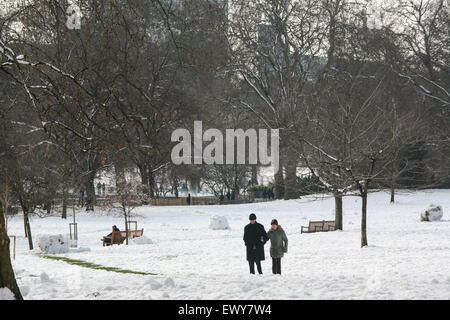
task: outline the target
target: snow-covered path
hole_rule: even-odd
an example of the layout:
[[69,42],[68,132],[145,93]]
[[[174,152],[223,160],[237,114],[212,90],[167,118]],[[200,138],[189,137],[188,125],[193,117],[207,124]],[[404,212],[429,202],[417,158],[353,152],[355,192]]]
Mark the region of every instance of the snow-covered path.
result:
[[[79,247],[88,249],[74,250],[63,256],[108,266],[159,274],[155,276],[124,274],[83,268],[58,261],[45,259],[27,251],[27,242],[23,235],[23,223],[20,216],[9,221],[9,233],[18,236],[17,256],[13,263],[21,290],[26,299],[265,299],[450,299],[450,190],[430,190],[398,195],[396,204],[389,204],[389,194],[382,192],[370,194],[368,212],[368,247],[360,249],[360,198],[347,196],[344,200],[344,231],[300,235],[300,225],[307,225],[309,220],[333,219],[334,199],[308,197],[296,200],[241,205],[174,207],[144,207],[138,209],[138,228],[144,228],[144,235],[152,239],[154,244],[103,247],[99,239],[110,231],[113,224],[123,228],[122,218],[96,213],[80,213],[77,217],[79,236]],[[263,263],[264,275],[249,275],[242,238],[244,227],[251,212],[256,213],[259,222],[268,229],[271,218],[277,218],[289,237],[289,251],[282,260],[282,276],[272,276],[268,245],[266,245],[266,259]],[[39,234],[67,234],[69,219],[51,218],[33,218],[31,228],[35,237]],[[444,209],[443,221],[428,223],[419,221],[419,212],[431,203],[440,204]],[[213,215],[225,215],[232,230],[209,230],[209,218]]]

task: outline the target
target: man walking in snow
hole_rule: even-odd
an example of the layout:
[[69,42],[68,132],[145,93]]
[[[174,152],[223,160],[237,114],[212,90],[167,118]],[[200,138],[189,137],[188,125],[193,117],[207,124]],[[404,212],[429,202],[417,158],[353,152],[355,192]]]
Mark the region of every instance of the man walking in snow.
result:
[[250,223],[244,227],[244,240],[246,247],[247,254],[247,258],[249,265],[251,274],[255,273],[254,265],[256,262],[257,269],[259,274],[262,274],[261,261],[265,260],[264,245],[269,239],[263,225],[256,222],[256,216],[253,212],[249,217]]

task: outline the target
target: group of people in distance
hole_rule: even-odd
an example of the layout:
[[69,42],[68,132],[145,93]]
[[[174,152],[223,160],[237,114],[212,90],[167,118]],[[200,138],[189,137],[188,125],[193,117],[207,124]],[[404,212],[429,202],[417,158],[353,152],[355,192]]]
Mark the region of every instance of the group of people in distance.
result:
[[272,260],[272,270],[273,274],[281,274],[281,259],[287,251],[288,245],[288,240],[284,231],[275,218],[271,222],[271,227],[267,233],[262,224],[256,222],[256,216],[253,212],[249,217],[250,223],[244,227],[244,240],[247,252],[247,260],[249,264],[251,274],[255,274],[255,263],[259,274],[262,274],[261,261],[265,260],[264,246],[267,241],[271,241],[270,253]]
[[[89,195],[86,191],[86,186],[83,184],[81,184],[79,189],[78,204],[79,207],[83,207],[86,206],[86,211],[94,211],[94,207],[92,195]],[[106,187],[105,183],[102,183],[98,182],[97,187],[97,195],[101,195],[105,196],[106,194]]]

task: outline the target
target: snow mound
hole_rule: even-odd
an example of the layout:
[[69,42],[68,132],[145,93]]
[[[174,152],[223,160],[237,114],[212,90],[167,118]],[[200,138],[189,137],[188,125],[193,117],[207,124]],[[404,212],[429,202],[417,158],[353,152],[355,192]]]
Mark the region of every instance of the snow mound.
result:
[[0,289],[0,300],[15,300],[14,294],[7,288],[5,287],[1,288]]
[[428,206],[429,207],[421,212],[420,217],[421,221],[436,221],[440,220],[443,216],[443,210],[441,206],[432,204]]
[[146,280],[145,285],[150,286],[151,289],[153,290],[157,290],[163,287],[163,286],[164,285],[159,282],[155,280],[151,279],[147,281]]
[[[30,290],[31,289],[27,286],[21,285],[20,287],[20,291],[23,297],[27,296],[29,294]],[[1,297],[0,299],[1,301]]]
[[164,281],[164,286],[169,287],[173,287],[171,288],[175,287],[175,283],[173,279],[169,277]]
[[215,215],[210,218],[210,223],[209,225],[210,229],[215,230],[224,230],[231,229],[225,216],[219,216]]
[[139,245],[149,244],[153,244],[153,241],[149,238],[143,235],[141,236],[130,240],[130,244]]
[[77,248],[71,248],[70,251],[72,253],[86,252],[90,252],[91,250],[90,248],[84,247],[79,247]]
[[40,278],[42,282],[50,281],[50,277],[44,272],[42,274],[41,272]]
[[65,236],[61,235],[42,235],[38,236],[37,243],[38,246],[42,252],[49,254],[56,254],[65,253],[69,252],[69,244]]

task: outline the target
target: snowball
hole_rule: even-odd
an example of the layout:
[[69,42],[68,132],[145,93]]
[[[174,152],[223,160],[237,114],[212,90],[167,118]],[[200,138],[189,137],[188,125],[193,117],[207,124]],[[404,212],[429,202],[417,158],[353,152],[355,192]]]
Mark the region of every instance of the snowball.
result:
[[175,283],[173,279],[169,277],[164,281],[164,285],[167,287],[175,287]]
[[210,219],[210,226],[209,224],[210,229],[215,230],[222,230],[231,229],[229,226],[227,219],[225,216],[212,216]]
[[0,288],[0,300],[15,300],[14,294],[11,292],[9,288],[3,287],[4,288]]
[[[31,289],[27,286],[21,285],[20,287],[20,291],[23,297],[27,296],[29,294],[30,290]],[[1,301],[1,297],[0,299]]]
[[160,289],[163,285],[159,282],[155,280],[151,279],[149,280],[144,284],[151,286],[149,287],[153,290],[157,290]]
[[140,245],[149,244],[153,244],[153,241],[149,238],[145,236],[139,236],[141,237],[134,238],[129,240],[129,244]]
[[42,282],[45,282],[50,280],[49,276],[44,272],[42,274],[41,272],[40,278]]
[[441,219],[443,215],[443,210],[441,206],[437,206],[433,204],[432,203],[429,207],[421,212],[420,217],[421,221],[437,221]]
[[38,236],[37,243],[38,247],[40,248],[42,252],[49,254],[56,254],[65,253],[69,252],[69,244],[65,236],[61,235],[42,235]]

